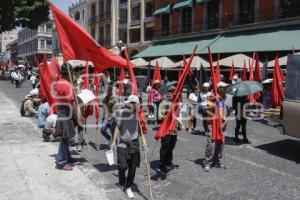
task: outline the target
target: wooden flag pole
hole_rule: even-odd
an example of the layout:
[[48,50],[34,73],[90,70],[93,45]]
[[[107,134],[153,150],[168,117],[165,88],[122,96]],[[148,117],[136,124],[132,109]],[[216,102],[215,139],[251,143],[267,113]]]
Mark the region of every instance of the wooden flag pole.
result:
[[145,161],[147,170],[148,182],[150,195],[150,199],[153,200],[154,200],[153,194],[153,190],[151,182],[150,172],[150,168],[147,154],[147,149],[145,135],[144,137],[143,131],[141,127],[140,121],[139,120],[139,125],[141,136],[142,143],[144,148],[142,149],[144,153]]

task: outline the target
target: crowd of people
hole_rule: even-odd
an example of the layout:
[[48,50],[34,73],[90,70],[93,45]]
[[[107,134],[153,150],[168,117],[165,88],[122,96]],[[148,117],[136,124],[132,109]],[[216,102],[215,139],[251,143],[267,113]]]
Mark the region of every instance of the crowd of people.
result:
[[[208,172],[211,167],[224,168],[223,150],[224,146],[223,143],[212,139],[212,118],[215,112],[219,111],[224,123],[227,117],[233,112],[236,118],[236,124],[234,142],[239,143],[250,143],[247,137],[246,130],[247,118],[244,114],[245,105],[249,101],[248,96],[237,97],[233,97],[232,104],[229,110],[226,104],[227,93],[226,88],[230,85],[222,81],[217,84],[217,92],[216,96],[212,91],[211,79],[201,85],[198,84],[191,86],[191,92],[185,97],[181,96],[181,100],[177,126],[171,133],[161,139],[159,167],[159,172],[166,175],[172,170],[179,167],[173,160],[173,154],[176,144],[178,131],[184,131],[193,132],[197,131],[197,122],[202,121],[203,127],[203,131],[207,138],[207,144],[205,149],[204,170]],[[72,81],[70,79],[66,65],[61,65],[61,71],[62,78],[55,83],[53,88],[55,96],[58,96],[57,106],[53,107],[48,103],[46,98],[41,98],[39,89],[38,78],[36,77],[31,79],[33,88],[26,96],[22,104],[20,112],[22,116],[38,118],[38,126],[41,130],[44,142],[60,142],[56,160],[56,168],[62,170],[72,170],[74,165],[77,160],[71,157],[69,146],[75,145],[80,152],[87,143],[83,135],[83,125],[86,120],[86,106],[83,108],[78,107],[75,93],[82,91],[82,80]],[[131,187],[134,181],[136,169],[140,164],[140,147],[145,148],[144,143],[140,144],[139,138],[143,135],[142,130],[137,113],[137,111],[143,101],[142,92],[137,96],[132,94],[131,81],[127,73],[124,83],[122,95],[117,97],[117,87],[109,77],[109,73],[100,74],[101,79],[100,92],[104,94],[101,105],[103,107],[102,112],[102,121],[99,126],[99,131],[107,141],[105,143],[117,151],[117,155],[119,176],[119,184],[130,198],[134,197]],[[147,88],[148,98],[147,102],[148,114],[148,120],[154,122],[155,125],[160,125],[172,107],[172,99],[176,88],[176,84],[171,84],[166,77],[163,81],[153,79]],[[262,97],[263,104],[268,108],[269,102],[270,81],[265,86]],[[237,75],[233,78],[232,85],[241,82]],[[243,137],[242,141],[239,139],[240,129]],[[184,111],[187,113],[188,120],[184,119]],[[222,127],[223,132],[226,133],[226,125]],[[90,89],[95,91],[95,87],[91,85]],[[79,84],[74,86],[75,81]]]

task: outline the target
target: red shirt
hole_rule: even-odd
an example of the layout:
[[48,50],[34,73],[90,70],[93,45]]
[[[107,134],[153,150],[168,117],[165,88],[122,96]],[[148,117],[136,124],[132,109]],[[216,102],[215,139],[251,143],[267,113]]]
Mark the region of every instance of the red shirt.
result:
[[58,102],[70,102],[74,101],[74,95],[71,83],[66,80],[62,79],[58,81],[57,81],[54,86],[55,96],[56,94],[55,98],[56,98]]

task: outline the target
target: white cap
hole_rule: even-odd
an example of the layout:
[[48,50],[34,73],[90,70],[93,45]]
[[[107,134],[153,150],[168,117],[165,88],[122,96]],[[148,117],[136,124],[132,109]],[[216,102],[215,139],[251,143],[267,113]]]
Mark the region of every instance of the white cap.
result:
[[233,78],[233,80],[238,80],[238,76],[236,75],[234,75]]
[[262,84],[268,84],[273,82],[273,79],[267,79],[263,81]]
[[226,87],[230,85],[222,81],[217,84],[217,88],[224,87]]
[[205,84],[204,82],[202,86],[208,88],[210,87],[210,84],[207,82],[205,82]]
[[28,95],[29,96],[38,96],[39,92],[40,91],[36,88],[32,90],[31,90]]
[[139,100],[138,96],[134,95],[130,95],[127,100],[126,102],[125,100],[125,104],[134,103],[139,104]]

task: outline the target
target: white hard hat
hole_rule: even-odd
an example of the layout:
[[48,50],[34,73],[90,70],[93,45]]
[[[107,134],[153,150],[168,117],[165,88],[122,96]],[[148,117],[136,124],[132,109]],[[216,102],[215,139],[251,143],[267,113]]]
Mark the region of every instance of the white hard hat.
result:
[[210,87],[210,84],[207,82],[205,82],[205,84],[204,82],[202,86],[208,88]]
[[217,88],[224,87],[226,87],[230,85],[222,81],[217,84]]
[[28,95],[29,96],[38,96],[39,92],[40,91],[36,88],[32,90],[31,90]]
[[127,100],[126,102],[125,100],[125,104],[134,103],[139,104],[139,100],[138,96],[134,95],[130,95]]

